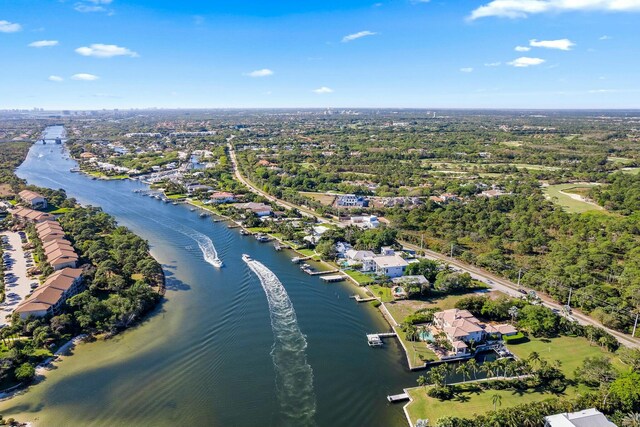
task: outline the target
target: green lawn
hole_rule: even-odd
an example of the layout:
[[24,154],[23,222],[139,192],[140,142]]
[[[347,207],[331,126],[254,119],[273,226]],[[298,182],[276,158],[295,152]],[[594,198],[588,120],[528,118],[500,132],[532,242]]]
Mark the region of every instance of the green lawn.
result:
[[187,195],[183,194],[174,194],[170,195],[165,196],[169,199],[175,200],[178,199],[182,199],[187,197]]
[[570,191],[577,188],[581,189],[596,186],[593,184],[559,184],[555,185],[549,185],[543,189],[545,195],[557,204],[563,207],[565,211],[572,213],[581,213],[591,211],[597,211],[606,212],[602,207],[596,204],[576,199],[565,193],[566,191]]
[[507,348],[519,358],[526,358],[534,351],[538,353],[542,358],[550,361],[559,360],[561,363],[561,369],[568,378],[573,378],[574,370],[580,366],[586,357],[605,356],[610,358],[614,366],[619,369],[624,369],[624,366],[615,355],[596,345],[590,344],[587,338],[580,337],[561,336],[549,339],[529,337],[529,341],[516,344],[508,344]]
[[352,270],[345,270],[345,273],[351,277],[355,280],[361,285],[366,285],[374,282],[373,278],[361,272]]
[[253,233],[268,233],[272,230],[268,227],[249,227],[251,228],[247,228],[247,230]]
[[[431,425],[435,425],[436,420],[445,416],[453,416],[465,418],[472,418],[474,414],[483,414],[493,409],[492,397],[497,394],[501,397],[501,404],[498,409],[516,406],[521,404],[553,398],[559,395],[529,390],[523,392],[510,390],[494,390],[480,391],[476,388],[471,391],[462,393],[449,401],[442,401],[427,396],[425,387],[416,387],[408,390],[410,396],[413,400],[407,408],[410,417],[414,424],[417,419],[429,419]],[[577,389],[569,386],[560,397],[569,397],[575,394]]]
[[393,301],[393,297],[390,288],[385,287],[377,285],[372,285],[368,286],[369,289],[375,297],[379,298],[384,302],[388,302]]
[[314,256],[315,255],[315,251],[311,249],[298,249],[297,252],[299,252],[301,254],[306,257]]
[[640,167],[627,167],[620,170],[624,173],[633,174],[640,174]]

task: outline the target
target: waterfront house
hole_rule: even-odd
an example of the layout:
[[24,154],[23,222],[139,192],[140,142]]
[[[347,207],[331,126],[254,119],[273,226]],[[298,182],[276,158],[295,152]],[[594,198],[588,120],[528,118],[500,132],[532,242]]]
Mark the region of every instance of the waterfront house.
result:
[[23,190],[19,192],[19,196],[22,202],[23,202],[32,208],[38,208],[43,209],[47,207],[47,199],[42,195],[33,191],[29,190]]
[[56,314],[67,299],[77,294],[81,288],[82,276],[82,269],[65,268],[52,274],[51,276],[16,308],[15,312],[19,314],[22,319],[26,318],[30,316],[39,317]]
[[401,256],[395,255],[387,255],[377,256],[373,259],[375,266],[375,270],[377,274],[386,276],[392,278],[399,277],[403,275],[405,271],[408,264]]
[[23,222],[38,223],[55,219],[54,215],[38,211],[28,208],[22,208],[22,207],[10,211],[11,215],[17,220]]
[[248,203],[244,203],[235,205],[237,208],[250,211],[256,214],[258,217],[269,216],[272,214],[272,209],[270,206],[263,203],[250,202]]
[[232,203],[236,201],[236,197],[234,194],[226,192],[215,192],[209,196],[209,198],[208,203],[213,204],[215,204]]
[[345,252],[345,256],[347,260],[348,265],[362,265],[362,271],[364,272],[375,271],[375,266],[374,259],[376,255],[371,251],[366,251],[350,249]]

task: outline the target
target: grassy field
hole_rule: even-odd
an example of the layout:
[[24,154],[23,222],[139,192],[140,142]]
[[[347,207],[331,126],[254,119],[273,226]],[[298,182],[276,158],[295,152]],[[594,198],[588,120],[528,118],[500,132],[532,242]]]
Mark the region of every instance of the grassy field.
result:
[[374,282],[373,278],[361,272],[352,270],[345,270],[345,273],[351,277],[355,280],[361,285],[366,285]]
[[367,286],[374,296],[379,298],[384,302],[388,302],[393,301],[393,297],[390,288],[385,287],[377,285],[369,285],[371,286]]
[[504,163],[477,163],[455,162],[432,162],[428,160],[423,160],[423,166],[431,165],[437,171],[454,171],[462,169],[472,169],[476,167],[479,169],[494,167],[502,167],[507,166],[514,167],[518,169],[536,170],[551,171],[560,170],[560,168],[555,166],[550,166],[530,164]]
[[594,344],[590,344],[586,338],[580,337],[561,336],[556,338],[547,339],[530,337],[528,342],[516,344],[509,344],[507,348],[519,358],[526,358],[534,351],[538,353],[540,357],[549,361],[559,360],[561,363],[561,369],[568,378],[573,378],[575,369],[580,366],[585,358],[589,357],[602,356],[609,357],[616,368],[623,370],[624,366],[615,355]]
[[328,206],[332,205],[335,200],[336,196],[323,193],[309,192],[300,192],[301,195],[308,198],[312,199],[326,206]]
[[582,184],[558,184],[556,185],[550,185],[544,188],[543,190],[546,196],[562,207],[568,212],[573,213],[581,213],[591,211],[597,211],[606,212],[602,207],[596,204],[576,199],[565,193],[572,193],[580,195],[587,189],[596,185]]
[[[418,419],[430,419],[430,425],[435,425],[436,420],[445,416],[453,416],[467,418],[472,418],[474,414],[483,414],[493,409],[492,397],[497,394],[501,397],[501,404],[498,409],[511,407],[522,404],[557,397],[558,395],[529,390],[522,392],[510,390],[471,391],[463,393],[449,401],[442,401],[427,396],[424,388],[413,388],[407,391],[413,400],[407,408],[411,419],[414,423]],[[576,393],[576,389],[569,386],[561,397],[570,397]]]
[[624,173],[633,174],[640,174],[640,167],[627,167],[620,170]]

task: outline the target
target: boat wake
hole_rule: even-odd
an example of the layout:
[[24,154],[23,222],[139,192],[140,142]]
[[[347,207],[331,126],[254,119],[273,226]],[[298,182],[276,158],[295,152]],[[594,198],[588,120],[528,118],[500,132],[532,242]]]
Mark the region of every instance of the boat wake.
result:
[[219,257],[216,249],[214,245],[212,240],[207,236],[197,231],[193,230],[189,230],[188,232],[182,232],[191,238],[196,241],[201,251],[206,262],[217,268],[221,268],[223,266],[223,262]]
[[274,336],[274,344],[271,353],[275,369],[277,394],[282,412],[283,419],[280,425],[295,426],[313,426],[316,404],[313,386],[313,371],[306,359],[306,352],[307,342],[299,328],[294,308],[285,289],[277,276],[260,262],[253,260],[247,256],[243,256],[243,260],[258,277],[266,295],[270,311],[271,323]]

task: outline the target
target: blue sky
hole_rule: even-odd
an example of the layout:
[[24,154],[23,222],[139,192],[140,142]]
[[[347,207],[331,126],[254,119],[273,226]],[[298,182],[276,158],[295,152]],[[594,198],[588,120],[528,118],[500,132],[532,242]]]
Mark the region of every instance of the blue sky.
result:
[[333,0],[299,0],[295,1],[189,0],[0,0],[0,108],[54,108],[75,109],[169,107],[414,107],[437,108],[640,108],[640,0],[395,0],[391,1]]

